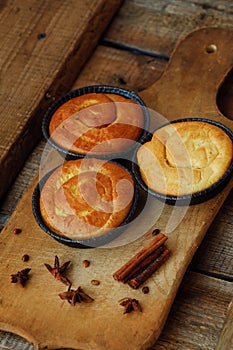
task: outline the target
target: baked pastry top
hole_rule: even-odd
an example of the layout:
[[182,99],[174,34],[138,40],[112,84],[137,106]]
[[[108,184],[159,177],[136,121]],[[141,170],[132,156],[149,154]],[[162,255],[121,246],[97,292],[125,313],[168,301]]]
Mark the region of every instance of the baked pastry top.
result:
[[40,209],[42,218],[48,227],[54,232],[71,239],[87,239],[97,237],[119,226],[126,218],[131,208],[134,195],[134,182],[129,172],[117,164],[94,158],[84,158],[65,162],[60,166],[50,175],[42,189],[40,197]]
[[55,112],[50,120],[49,131],[51,137],[55,143],[64,149],[79,154],[106,155],[123,151],[129,148],[139,137],[142,131],[144,120],[142,109],[140,105],[134,101],[117,94],[99,93],[89,93],[71,99],[60,106]]
[[232,160],[232,142],[229,136],[219,127],[207,122],[197,121],[183,121],[169,124],[155,131],[151,140],[140,147],[137,153],[138,163],[142,179],[148,187],[157,192],[165,195],[178,196],[195,193],[207,189],[221,178],[229,167]]

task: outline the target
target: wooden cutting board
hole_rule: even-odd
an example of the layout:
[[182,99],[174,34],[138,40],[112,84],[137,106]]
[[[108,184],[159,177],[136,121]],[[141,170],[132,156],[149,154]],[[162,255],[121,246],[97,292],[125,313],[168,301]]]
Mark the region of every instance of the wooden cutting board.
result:
[[0,6],[0,40],[1,44],[0,59],[1,76],[0,81],[0,113],[1,117],[0,140],[0,200],[17,174],[26,158],[41,136],[41,122],[44,111],[51,103],[56,98],[70,89],[82,67],[89,57],[96,45],[98,40],[122,2],[122,0],[115,0],[109,1],[101,0],[49,1],[25,0],[21,2],[15,0],[11,1],[1,1]]
[[[32,342],[37,349],[50,348],[65,348],[103,350],[140,350],[146,349],[156,341],[163,327],[181,281],[186,269],[212,221],[232,188],[232,179],[222,192],[212,199],[201,204],[188,207],[173,207],[151,198],[139,217],[126,232],[125,238],[135,233],[142,236],[127,244],[115,247],[91,249],[76,249],[63,246],[44,233],[36,224],[31,209],[31,198],[37,179],[35,179],[22,199],[0,237],[0,274],[1,278],[0,295],[0,327],[4,330],[16,332]],[[149,107],[155,109],[169,120],[186,117],[205,117],[219,121],[233,129],[233,121],[226,118],[221,114],[216,104],[216,95],[220,85],[233,66],[233,30],[208,28],[194,32],[180,42],[174,51],[167,69],[159,81],[140,94]],[[133,290],[128,286],[114,280],[112,274],[144,245],[151,240],[151,231],[156,226],[168,235],[167,247],[173,252],[166,264],[145,283],[150,289],[150,294],[143,294],[141,290]],[[75,288],[81,286],[95,301],[90,304],[77,304],[73,306],[59,298],[58,294],[66,290],[65,286],[51,276],[44,266],[44,262],[53,265],[55,254],[59,257],[62,264],[69,259],[72,263],[68,275]],[[123,297],[134,297],[140,301],[143,313],[135,312],[125,315],[118,302]],[[30,279],[24,288],[10,283],[10,275],[26,267],[31,267]],[[85,258],[91,262],[89,268],[83,268],[82,262]],[[29,254],[30,259],[27,263],[21,260],[22,254]],[[15,227],[20,227],[23,231],[18,235],[12,234]],[[100,285],[95,286],[90,283],[92,279],[100,280]]]

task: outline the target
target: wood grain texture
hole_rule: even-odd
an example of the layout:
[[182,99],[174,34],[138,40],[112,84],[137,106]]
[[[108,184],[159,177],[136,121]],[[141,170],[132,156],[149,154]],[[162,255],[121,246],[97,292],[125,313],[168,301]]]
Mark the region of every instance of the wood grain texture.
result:
[[[200,350],[214,350],[220,336],[227,314],[229,303],[232,297],[232,290],[231,283],[222,281],[208,277],[204,277],[199,274],[188,272],[185,275],[177,295],[176,302],[172,308],[167,321],[158,341],[149,350]],[[219,350],[230,350],[230,347],[225,349],[220,347]],[[210,304],[214,306],[210,308]],[[230,334],[230,329],[227,330]]]
[[33,179],[37,173],[40,166],[41,159],[46,143],[43,138],[31,153],[24,165],[23,169],[19,173],[16,179],[12,185],[10,191],[8,191],[6,195],[2,201],[0,208],[0,231],[4,227],[11,216],[17,204]]
[[143,90],[154,83],[162,74],[167,64],[167,60],[150,57],[143,55],[138,55],[133,52],[112,48],[100,45],[99,44],[94,53],[86,63],[82,71],[71,89],[75,89],[84,86],[99,84],[106,85],[112,85],[137,91]]
[[220,1],[216,0],[207,3],[205,0],[171,1],[164,0],[160,1],[146,0],[148,1],[138,0],[125,1],[118,14],[112,23],[104,38],[105,41],[114,44],[118,43],[133,48],[139,48],[143,51],[160,55],[170,55],[178,40],[185,36],[190,32],[196,29],[213,26],[218,27],[233,27],[233,19],[232,14],[233,10],[231,0],[226,0]]
[[[140,94],[147,105],[148,105],[169,120],[179,119],[189,117],[198,117],[207,118],[221,122],[233,130],[233,121],[222,114],[219,109],[216,103],[217,94],[221,85],[231,71],[233,64],[233,59],[231,50],[233,35],[233,28],[228,30],[219,28],[205,28],[193,32],[182,40],[174,51],[168,66],[160,80],[156,83],[144,91]],[[208,54],[208,49],[212,44],[217,50]],[[195,58],[193,54],[193,48],[195,48]],[[187,44],[191,49],[187,51]]]
[[[231,331],[231,320],[230,316],[231,308],[227,306],[232,297],[232,289],[230,283],[215,279],[195,273],[190,272],[185,274],[184,278],[177,294],[176,300],[171,309],[169,317],[159,338],[155,344],[151,346],[149,350],[185,350],[189,349],[196,350],[200,350],[200,343],[202,346],[202,350],[215,350],[217,342],[218,344],[218,350],[230,350],[222,344],[229,345],[229,335]],[[34,346],[29,343],[24,339],[18,336],[15,336],[14,350],[35,350]],[[12,340],[10,334],[0,331],[0,343],[3,347],[12,348]],[[208,305],[212,304],[214,299],[214,317],[211,309]]]
[[2,3],[0,15],[0,40],[1,44],[0,59],[1,72],[0,83],[0,104],[1,126],[0,163],[1,168],[0,179],[1,183],[0,198],[4,194],[29,153],[41,136],[41,119],[46,108],[50,102],[50,96],[57,96],[67,91],[72,85],[78,73],[96,45],[100,36],[110,21],[113,15],[121,4],[121,0],[115,0],[110,2],[102,0],[70,1],[39,2],[35,0],[29,0],[21,2],[15,0]]
[[232,328],[233,320],[233,298],[229,304],[227,312],[227,317],[222,331],[218,340],[216,350],[225,350],[232,349],[233,347],[233,332]]
[[[149,295],[142,295],[141,291],[129,291],[129,287],[118,283],[112,279],[112,274],[116,268],[129,259],[150,237],[150,230],[140,239],[128,245],[111,250],[111,254],[104,249],[88,250],[80,250],[78,255],[75,250],[62,246],[53,240],[40,230],[33,219],[31,209],[31,193],[36,182],[33,182],[15,211],[2,233],[0,243],[3,253],[0,259],[0,269],[2,281],[0,313],[1,317],[1,328],[17,332],[33,342],[38,348],[49,347],[64,347],[85,348],[87,339],[89,347],[95,349],[145,349],[153,344],[160,334],[175,296],[185,272],[194,254],[204,237],[208,228],[232,187],[232,181],[219,195],[208,201],[197,206],[189,207],[181,223],[172,230],[168,230],[169,220],[176,218],[181,210],[165,205],[162,216],[154,223],[169,235],[168,247],[172,250],[172,255],[168,262],[148,283],[151,291]],[[44,270],[44,262],[52,263],[51,251],[58,255],[63,261],[71,259],[73,264],[68,277],[74,281],[75,286],[81,285],[97,300],[91,305],[80,305],[82,312],[78,313],[78,324],[77,320],[77,308],[70,309],[70,305],[60,301],[57,295],[61,291],[61,285]],[[21,255],[26,252],[31,256],[30,264],[32,271],[31,279],[25,289],[17,289],[18,286],[9,285],[9,275],[15,272],[15,267],[22,268]],[[126,319],[122,315],[116,300],[129,295],[140,299],[144,312],[140,314],[134,314]],[[85,258],[93,262],[93,267],[89,270],[80,269],[81,261]],[[91,286],[90,281],[94,277],[102,281],[99,287]],[[21,227],[23,231],[19,236],[11,235],[15,226]],[[156,92],[156,84],[143,95],[149,100],[152,94],[151,89]],[[24,313],[24,317],[19,325],[15,316],[16,310],[20,315]],[[53,319],[57,321],[57,328],[52,327],[48,333],[48,328]],[[152,216],[153,212],[147,212],[144,224]],[[172,112],[177,113],[176,108],[178,104],[173,106]],[[64,327],[69,319],[69,328]],[[79,334],[78,339],[74,338],[74,334]],[[227,42],[231,34],[227,32]],[[195,291],[197,300],[199,289]],[[160,78],[157,84],[161,84],[160,80],[167,74]],[[175,78],[171,75],[170,83]],[[38,253],[43,249],[43,256]],[[93,324],[92,319],[99,320]],[[116,328],[118,335],[114,337]],[[191,66],[196,65],[190,60]],[[105,334],[100,339],[99,334]],[[47,307],[42,310],[42,305]],[[127,329],[131,329],[130,335]],[[214,341],[208,344],[214,345]],[[159,98],[154,101],[159,102]],[[222,305],[226,305],[225,300]]]
[[201,245],[195,255],[193,259],[190,267],[192,270],[202,272],[214,276],[218,278],[223,278],[232,282],[233,280],[232,260],[233,254],[232,237],[233,203],[233,191],[231,191],[224,204],[217,215],[215,220],[211,225]]

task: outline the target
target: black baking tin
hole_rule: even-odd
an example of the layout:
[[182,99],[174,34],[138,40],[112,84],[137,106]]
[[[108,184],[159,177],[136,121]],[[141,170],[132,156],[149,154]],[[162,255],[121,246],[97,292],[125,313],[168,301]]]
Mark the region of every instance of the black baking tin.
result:
[[[177,205],[181,206],[198,204],[203,202],[213,197],[221,191],[227,184],[230,179],[233,169],[233,160],[224,175],[215,183],[205,190],[194,193],[181,196],[171,196],[162,194],[151,189],[145,184],[141,176],[140,171],[137,160],[137,152],[140,146],[139,144],[137,148],[134,152],[132,164],[132,169],[134,177],[142,189],[159,200],[172,205]],[[228,135],[233,143],[233,132],[224,125],[218,122],[209,119],[203,118],[183,118],[166,123],[157,128],[150,134],[148,133],[146,137],[144,138],[143,143],[150,141],[155,131],[167,125],[180,122],[193,121],[207,122],[220,128]]]
[[[43,220],[40,210],[40,194],[44,185],[49,177],[58,167],[56,167],[44,176],[38,183],[35,188],[33,192],[32,199],[32,208],[33,214],[37,223],[41,229],[53,238],[59,242],[68,246],[76,248],[93,248],[103,246],[108,243],[112,241],[118,237],[122,234],[124,230],[126,225],[130,223],[135,217],[139,215],[139,209],[142,205],[142,202],[139,207],[138,205],[140,190],[134,181],[134,196],[130,211],[125,219],[119,226],[112,230],[98,237],[80,240],[76,239],[71,239],[54,232],[49,228]],[[130,173],[133,179],[133,174],[129,168],[115,161],[111,161],[111,162],[120,166]],[[145,196],[142,196],[144,202],[145,204]]]
[[[42,131],[45,138],[51,146],[55,149],[67,160],[82,158],[86,156],[89,157],[96,157],[104,159],[111,159],[120,157],[122,155],[132,152],[136,146],[139,141],[144,137],[146,133],[149,128],[150,120],[149,114],[145,104],[139,96],[133,91],[113,86],[98,85],[96,86],[89,86],[80,88],[69,92],[63,96],[57,99],[48,109],[44,116],[42,123]],[[141,134],[136,142],[127,149],[118,153],[114,153],[106,155],[92,155],[88,153],[87,155],[77,153],[67,150],[56,144],[50,136],[49,129],[50,121],[53,115],[58,108],[66,102],[76,97],[84,95],[91,93],[111,93],[120,95],[124,97],[132,100],[136,102],[141,106],[144,118],[144,123]]]

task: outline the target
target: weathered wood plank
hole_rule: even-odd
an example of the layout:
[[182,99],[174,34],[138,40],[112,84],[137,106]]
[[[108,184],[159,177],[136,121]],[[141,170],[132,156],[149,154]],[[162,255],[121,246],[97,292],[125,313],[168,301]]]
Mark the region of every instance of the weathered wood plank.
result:
[[139,48],[151,53],[156,53],[160,55],[169,55],[174,48],[178,40],[193,30],[206,26],[229,27],[233,27],[233,9],[232,0],[212,1],[207,4],[205,0],[190,0],[186,1],[178,0],[168,0],[157,1],[149,0],[145,1],[141,0],[129,0],[124,2],[117,16],[112,23],[104,38],[105,41],[113,45],[117,43],[134,48]]
[[3,350],[13,350],[11,349],[20,350],[33,350],[35,349],[34,346],[24,339],[24,338],[17,335],[13,333],[2,331],[0,329],[0,349]]
[[1,118],[0,149],[0,165],[1,169],[0,178],[1,185],[0,190],[0,199],[19,170],[27,155],[39,139],[41,132],[41,120],[43,112],[50,102],[50,95],[57,96],[66,91],[71,87],[78,73],[96,45],[99,37],[110,21],[113,15],[121,4],[121,0],[114,0],[110,2],[104,0],[68,1],[46,1],[26,0],[22,2],[15,0],[1,2],[0,23],[0,40],[1,44],[0,57],[1,74],[0,79],[0,114]]
[[233,255],[232,236],[233,208],[233,190],[231,192],[217,216],[208,231],[201,245],[195,255],[192,261],[191,266],[192,269],[204,272],[228,279],[233,281],[232,260]]
[[167,64],[166,60],[150,57],[143,55],[138,55],[132,52],[107,47],[99,45],[92,56],[85,65],[81,73],[71,89],[73,89],[84,86],[97,84],[118,86],[124,88],[131,89],[135,91],[140,91],[149,86],[160,77]]
[[17,204],[28,187],[34,177],[38,171],[40,166],[40,163],[43,151],[46,144],[45,140],[43,138],[35,148],[26,161],[22,169],[13,183],[10,189],[6,194],[0,205],[0,231],[4,227],[12,214]]
[[[194,273],[187,273],[184,278],[170,313],[169,318],[157,342],[150,350],[185,350],[189,349],[196,350],[215,350],[227,313],[228,306],[233,296],[232,286],[230,282],[226,282],[198,274]],[[225,349],[230,350],[230,348]]]
[[233,326],[232,328],[233,320],[233,299],[232,299],[229,305],[227,312],[227,318],[225,322],[224,326],[219,338],[217,345],[216,350],[228,350],[233,348]]

